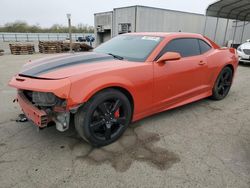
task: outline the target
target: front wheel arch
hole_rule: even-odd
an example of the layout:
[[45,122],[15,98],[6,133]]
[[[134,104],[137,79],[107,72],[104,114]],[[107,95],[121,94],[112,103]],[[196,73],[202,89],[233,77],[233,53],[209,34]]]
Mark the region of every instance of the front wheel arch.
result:
[[92,98],[99,93],[109,89],[114,89],[119,91],[125,95],[128,99],[131,105],[132,115],[132,119],[133,117],[134,107],[135,103],[134,102],[134,98],[130,91],[129,91],[123,87],[119,86],[108,86],[110,87],[105,87],[96,91],[88,97],[86,101],[85,102],[89,101]]

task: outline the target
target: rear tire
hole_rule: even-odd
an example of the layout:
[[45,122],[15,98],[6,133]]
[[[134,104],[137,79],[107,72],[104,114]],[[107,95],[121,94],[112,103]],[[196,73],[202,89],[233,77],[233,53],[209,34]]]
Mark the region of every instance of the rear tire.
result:
[[225,98],[228,94],[230,90],[232,84],[233,78],[233,72],[231,68],[229,67],[225,67],[221,72],[218,77],[213,88],[213,95],[211,97],[212,99],[217,100],[221,100]]
[[87,141],[92,145],[96,147],[104,146],[112,143],[116,141],[124,132],[127,128],[131,120],[132,115],[132,111],[130,102],[126,96],[118,90],[112,89],[108,89],[98,93],[93,97],[82,107],[78,111],[75,115],[75,126],[77,131],[81,137]]

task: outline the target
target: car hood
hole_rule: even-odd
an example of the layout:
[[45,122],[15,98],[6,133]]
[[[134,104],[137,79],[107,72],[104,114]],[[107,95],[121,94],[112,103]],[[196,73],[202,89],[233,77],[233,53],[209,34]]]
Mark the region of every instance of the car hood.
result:
[[31,62],[25,64],[19,75],[20,76],[30,77],[34,78],[53,79],[60,79],[69,77],[80,74],[88,74],[91,72],[98,72],[106,70],[113,70],[119,67],[123,66],[127,66],[131,63],[123,63],[127,61],[116,60],[111,56],[106,54],[102,54],[91,52],[85,52],[87,53],[64,54],[59,55],[41,59]]
[[243,49],[250,49],[250,42],[245,42],[247,43],[243,43],[240,47]]

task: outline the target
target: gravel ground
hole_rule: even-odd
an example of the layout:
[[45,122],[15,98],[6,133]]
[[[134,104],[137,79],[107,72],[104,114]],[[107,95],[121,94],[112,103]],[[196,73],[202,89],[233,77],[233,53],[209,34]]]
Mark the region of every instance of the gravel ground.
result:
[[183,187],[240,188],[250,188],[250,182],[250,66],[239,66],[234,84],[229,95],[225,100],[217,102],[207,99],[147,118],[132,125],[118,142],[101,149],[94,149],[78,137],[73,127],[68,131],[63,133],[57,132],[54,126],[38,132],[35,126],[28,123],[15,123],[16,116],[21,112],[17,104],[11,103],[15,95],[15,90],[8,87],[7,82],[20,68],[24,62],[44,56],[40,54],[28,56],[20,56],[6,55],[0,57],[0,181],[0,187],[104,187]]

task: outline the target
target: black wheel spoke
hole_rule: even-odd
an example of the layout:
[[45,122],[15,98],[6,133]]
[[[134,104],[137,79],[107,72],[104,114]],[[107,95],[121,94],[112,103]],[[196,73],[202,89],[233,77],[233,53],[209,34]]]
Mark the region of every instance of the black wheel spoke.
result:
[[224,82],[224,79],[222,75],[220,79],[219,85]]
[[105,114],[109,113],[109,111],[106,105],[104,104],[106,103],[103,103],[98,106],[98,107],[101,111],[103,115],[107,115]]
[[118,98],[115,102],[115,103],[112,108],[111,111],[111,113],[115,113],[120,107],[122,104],[120,100]]
[[217,89],[218,87],[218,91],[220,91],[222,87],[222,84],[221,84],[219,85],[218,85]]
[[221,88],[221,95],[224,95],[225,91],[225,89],[223,85]]
[[97,130],[101,128],[104,124],[105,122],[101,120],[102,121],[93,122],[95,123],[90,124],[90,126],[93,130]]
[[107,125],[109,126],[106,126],[105,135],[105,139],[107,140],[111,139],[111,125]]
[[223,78],[225,82],[227,80],[230,78],[230,74],[228,72],[226,73],[225,74]]

